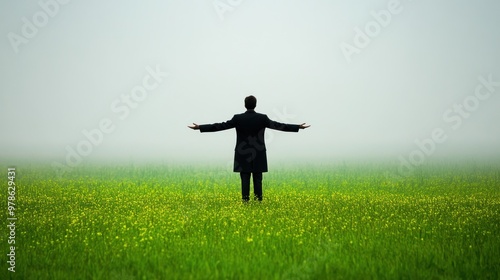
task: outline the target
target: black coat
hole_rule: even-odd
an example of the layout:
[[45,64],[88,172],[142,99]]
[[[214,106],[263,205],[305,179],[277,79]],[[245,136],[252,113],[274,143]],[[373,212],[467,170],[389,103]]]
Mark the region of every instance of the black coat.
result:
[[219,123],[200,125],[200,132],[214,132],[234,128],[236,128],[237,137],[235,149],[234,164],[233,172],[268,172],[266,149],[264,138],[265,129],[268,128],[282,131],[295,132],[299,132],[299,125],[287,124],[276,122],[271,120],[264,114],[257,113],[253,110],[249,110],[244,113],[234,115],[232,119],[225,122]]

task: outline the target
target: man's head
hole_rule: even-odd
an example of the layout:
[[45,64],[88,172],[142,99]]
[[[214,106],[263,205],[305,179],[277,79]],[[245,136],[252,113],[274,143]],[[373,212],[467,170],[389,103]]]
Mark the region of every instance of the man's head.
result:
[[245,103],[245,108],[249,110],[251,110],[255,109],[257,101],[255,97],[252,95],[248,96],[247,96],[244,101]]

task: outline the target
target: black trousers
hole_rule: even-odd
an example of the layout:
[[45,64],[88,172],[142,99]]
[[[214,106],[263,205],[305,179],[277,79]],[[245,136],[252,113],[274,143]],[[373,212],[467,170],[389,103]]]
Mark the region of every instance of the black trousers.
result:
[[241,183],[242,187],[242,198],[244,201],[248,201],[250,197],[250,180],[252,174],[253,179],[254,195],[255,199],[261,201],[262,199],[262,172],[256,172],[252,173],[248,172],[240,172]]

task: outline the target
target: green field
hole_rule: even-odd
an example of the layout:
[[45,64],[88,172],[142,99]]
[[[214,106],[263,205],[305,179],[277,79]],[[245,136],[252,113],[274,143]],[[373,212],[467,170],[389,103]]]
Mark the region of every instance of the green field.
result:
[[[393,169],[370,166],[327,165],[323,166],[275,168],[264,175],[264,201],[244,204],[240,201],[239,176],[226,168],[156,165],[146,166],[123,165],[109,166],[81,166],[61,177],[56,177],[51,167],[35,166],[17,166],[16,183],[17,222],[16,231],[16,273],[8,272],[5,260],[8,250],[6,226],[0,242],[4,258],[2,273],[15,279],[500,279],[500,168],[491,166],[429,166],[417,169],[411,176],[401,178],[387,171]],[[5,190],[0,198],[7,202]]]

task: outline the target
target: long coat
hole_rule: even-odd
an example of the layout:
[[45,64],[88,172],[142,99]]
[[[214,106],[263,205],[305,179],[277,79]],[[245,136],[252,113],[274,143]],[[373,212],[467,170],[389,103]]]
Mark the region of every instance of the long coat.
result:
[[235,149],[233,172],[266,172],[268,171],[264,133],[266,128],[290,132],[299,132],[299,125],[287,124],[276,122],[269,119],[267,115],[258,113],[253,110],[248,110],[244,113],[234,115],[232,119],[221,123],[199,125],[200,132],[214,132],[234,128],[236,128],[237,137]]

